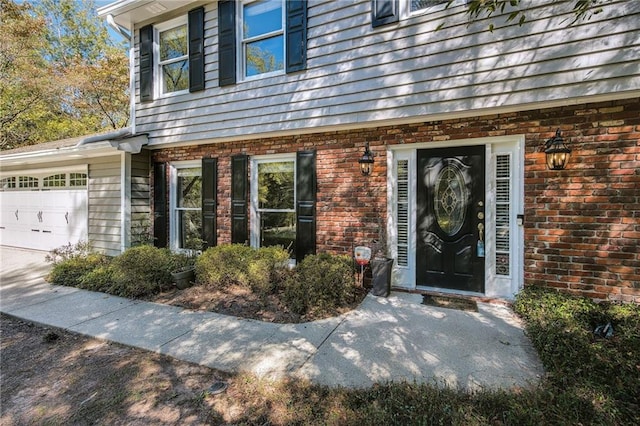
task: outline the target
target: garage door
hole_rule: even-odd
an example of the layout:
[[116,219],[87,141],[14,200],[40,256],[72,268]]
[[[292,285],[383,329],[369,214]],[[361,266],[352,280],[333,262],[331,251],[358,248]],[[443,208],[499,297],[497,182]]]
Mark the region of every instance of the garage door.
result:
[[0,241],[1,245],[43,250],[48,250],[68,244],[88,239],[87,200],[87,174],[82,172],[57,173],[4,176],[0,182]]

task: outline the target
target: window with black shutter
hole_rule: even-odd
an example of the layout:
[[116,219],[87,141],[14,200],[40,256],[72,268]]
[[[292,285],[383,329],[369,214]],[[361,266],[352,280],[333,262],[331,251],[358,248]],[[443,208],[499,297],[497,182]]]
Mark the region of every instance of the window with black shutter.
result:
[[154,203],[153,208],[153,227],[154,245],[157,247],[167,247],[167,196],[166,163],[155,163],[153,169],[153,199]]
[[372,0],[372,27],[377,27],[397,22],[399,21],[399,4],[398,0]]
[[213,158],[202,158],[202,238],[205,244],[204,248],[209,247],[213,247],[217,245],[217,159]]

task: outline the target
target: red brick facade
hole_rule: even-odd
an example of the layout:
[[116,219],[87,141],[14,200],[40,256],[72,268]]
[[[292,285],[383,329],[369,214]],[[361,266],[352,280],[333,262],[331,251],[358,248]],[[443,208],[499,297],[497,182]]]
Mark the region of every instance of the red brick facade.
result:
[[[515,135],[525,135],[525,285],[541,284],[594,298],[640,302],[640,111],[640,98],[626,100],[519,112],[464,119],[362,129],[164,149],[153,152],[153,160],[158,162],[200,159],[205,156],[218,157],[218,244],[230,242],[230,211],[231,155],[241,153],[256,155],[288,153],[309,149],[317,150],[317,252],[350,253],[355,245],[368,244],[377,239],[385,221],[387,197],[386,147],[391,145]],[[543,142],[554,134],[558,127],[573,153],[565,171],[547,171],[543,153],[538,151]],[[374,171],[368,178],[361,176],[357,162],[367,141],[375,155]]]

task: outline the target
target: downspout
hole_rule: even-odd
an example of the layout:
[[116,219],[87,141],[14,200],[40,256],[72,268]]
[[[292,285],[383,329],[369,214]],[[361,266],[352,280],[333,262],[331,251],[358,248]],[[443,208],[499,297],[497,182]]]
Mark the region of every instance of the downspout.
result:
[[130,82],[129,86],[130,94],[130,117],[129,121],[130,123],[129,127],[132,135],[136,134],[135,98],[135,67],[134,44],[134,33],[129,33],[126,29],[115,22],[113,15],[110,14],[106,16],[107,24],[117,32],[121,36],[129,41],[129,72]]

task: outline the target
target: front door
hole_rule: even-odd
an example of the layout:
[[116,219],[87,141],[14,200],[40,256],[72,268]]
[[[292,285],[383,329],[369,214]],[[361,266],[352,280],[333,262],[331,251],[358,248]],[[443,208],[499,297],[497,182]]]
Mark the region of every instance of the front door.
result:
[[462,147],[419,150],[417,154],[418,165],[417,194],[417,216],[416,285],[484,293],[485,179],[485,146]]

